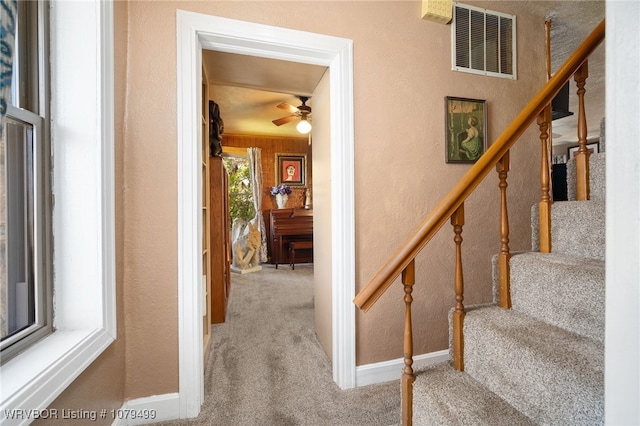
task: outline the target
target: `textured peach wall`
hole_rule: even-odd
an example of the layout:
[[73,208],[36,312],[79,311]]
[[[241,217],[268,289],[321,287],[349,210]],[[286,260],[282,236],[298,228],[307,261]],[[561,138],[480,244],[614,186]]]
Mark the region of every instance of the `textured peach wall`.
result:
[[[420,20],[420,2],[326,2],[268,2],[240,2],[188,2],[152,4],[136,3],[132,10],[146,13],[144,20],[154,24],[143,31],[149,39],[156,31],[171,32],[176,7],[197,12],[347,38],[354,41],[356,244],[356,285],[360,289],[402,242],[469,166],[444,164],[444,96],[457,96],[487,100],[490,138],[496,138],[498,129],[503,129],[545,81],[543,16],[533,19],[518,15],[518,81],[452,72],[450,62],[450,27]],[[418,334],[414,352],[425,353],[447,348],[447,311],[453,304],[452,275],[453,234],[445,229],[418,259],[415,295],[415,323],[425,327]],[[466,205],[467,226],[463,232],[467,303],[490,301],[490,258],[499,248],[497,209],[498,195],[495,178],[484,183]],[[365,364],[402,356],[402,286],[395,286],[368,314],[358,313],[357,364]],[[535,128],[526,134],[524,142],[512,152],[511,190],[522,197],[511,201],[512,250],[529,248],[529,211],[539,191],[528,182],[536,182],[537,167],[522,170],[539,152]],[[501,12],[518,13],[517,3],[501,2],[474,3]],[[163,46],[173,59],[174,47]]]
[[[543,35],[543,20],[533,22],[518,16],[519,79],[515,81],[451,72],[450,27],[417,20],[417,3],[385,4],[374,3],[358,14],[359,22],[374,30],[366,40],[359,36],[355,44],[356,60],[356,206],[358,287],[363,286],[453,185],[470,166],[444,163],[444,96],[487,100],[489,140],[493,140],[532,96],[534,88],[544,84]],[[414,290],[414,329],[417,334],[413,352],[419,354],[447,348],[448,342],[447,311],[454,305],[453,280],[453,232],[447,223],[432,242],[417,258],[416,283]],[[492,175],[467,202],[463,249],[466,304],[491,301],[490,258],[499,249],[497,180]],[[366,314],[358,313],[357,361],[359,365],[402,356],[403,304],[402,285],[396,285]],[[511,249],[529,248],[529,210],[535,199],[536,167],[523,170],[536,155],[535,131],[530,131],[524,141],[512,154],[513,172],[510,179],[510,190],[521,198],[511,200]],[[485,7],[504,12],[516,12],[507,2],[486,2]]]
[[[518,81],[459,74],[450,70],[450,27],[420,20],[420,1],[253,2],[243,1],[211,2],[131,2],[127,3],[128,15],[118,14],[115,34],[128,36],[126,60],[118,63],[117,74],[126,73],[126,86],[119,86],[116,96],[118,118],[125,126],[118,143],[119,195],[119,296],[124,315],[125,336],[120,335],[118,344],[126,343],[126,358],[120,352],[105,355],[119,384],[123,379],[118,366],[125,368],[124,400],[178,391],[177,245],[176,74],[175,13],[180,9],[347,38],[354,41],[356,244],[356,285],[359,290],[372,276],[469,166],[444,164],[444,96],[457,96],[487,100],[490,138],[494,139],[545,80],[543,17],[518,16]],[[416,334],[415,354],[447,348],[447,312],[453,304],[452,276],[453,234],[445,227],[418,259],[414,309]],[[491,176],[467,202],[464,244],[466,303],[490,301],[490,257],[499,249],[497,178]],[[396,284],[368,314],[357,313],[357,363],[361,365],[402,356],[402,289]],[[512,250],[529,248],[529,210],[537,196],[537,167],[529,167],[538,158],[537,130],[531,129],[511,155],[510,192],[521,197],[510,200]],[[518,13],[517,2],[472,2],[501,12]],[[82,381],[65,392],[79,398],[85,387]],[[108,374],[95,368],[86,373],[101,381]],[[110,398],[122,396],[115,390]],[[323,177],[314,175],[315,183]]]
[[129,2],[127,91],[122,95],[126,97],[126,124],[124,165],[125,173],[125,313],[127,347],[125,369],[127,377],[125,392],[127,399],[169,393],[178,391],[178,336],[177,235],[176,57],[175,8],[164,2],[134,2]]

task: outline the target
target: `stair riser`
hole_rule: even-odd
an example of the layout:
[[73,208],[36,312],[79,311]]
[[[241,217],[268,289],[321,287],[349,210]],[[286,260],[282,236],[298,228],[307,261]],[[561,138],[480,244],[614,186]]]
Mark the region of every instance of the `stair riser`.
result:
[[[552,205],[552,252],[565,254],[601,260],[605,260],[606,227],[606,210],[605,203],[601,201],[594,201],[584,202],[570,201],[568,202],[557,202]],[[539,251],[539,239],[538,206],[534,205],[531,210],[531,231],[532,251]]]
[[578,261],[565,257],[562,262],[558,262],[558,256],[538,253],[523,253],[511,257],[511,296],[513,309],[569,331],[604,342],[605,309],[605,264],[600,261]]
[[591,201],[585,202],[574,201],[554,203],[552,207],[552,252],[593,259],[604,260],[605,256],[605,244],[606,238],[605,229],[605,221],[606,211],[604,202]]
[[[606,197],[606,154],[604,153],[594,154],[590,155],[589,167],[590,177],[589,181],[590,189],[590,200],[599,201],[605,201]],[[567,196],[568,200],[576,200],[576,169],[575,160],[571,159],[567,164]]]
[[600,343],[574,335],[568,335],[558,328],[522,320],[514,311],[492,312],[495,308],[469,311],[465,319],[465,372],[528,417],[541,424],[601,424],[603,417],[603,347]]
[[417,379],[414,385],[414,400],[419,400],[420,404],[414,404],[413,424],[429,426],[450,424],[457,425],[526,426],[535,426],[534,422],[482,386],[467,374],[454,370],[447,364],[432,365],[424,371],[418,372]]

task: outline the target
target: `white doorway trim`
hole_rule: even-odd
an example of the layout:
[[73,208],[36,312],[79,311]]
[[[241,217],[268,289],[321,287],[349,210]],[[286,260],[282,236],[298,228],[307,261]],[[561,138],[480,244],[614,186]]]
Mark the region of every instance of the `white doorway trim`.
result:
[[201,193],[200,172],[201,156],[200,142],[201,75],[202,49],[326,66],[330,71],[331,157],[332,315],[333,379],[342,389],[355,387],[355,308],[352,302],[355,295],[354,157],[353,70],[353,44],[351,40],[177,10],[177,98],[178,242],[179,392],[180,418],[197,417],[204,397],[202,318],[201,269]]

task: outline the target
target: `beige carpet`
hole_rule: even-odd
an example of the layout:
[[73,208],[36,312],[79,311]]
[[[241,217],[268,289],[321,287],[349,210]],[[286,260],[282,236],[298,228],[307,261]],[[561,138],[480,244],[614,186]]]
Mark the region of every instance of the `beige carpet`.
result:
[[264,265],[261,272],[243,275],[233,274],[230,304],[227,322],[213,326],[211,356],[205,370],[205,400],[200,415],[195,419],[160,423],[175,425],[387,425],[400,424],[400,381],[341,391],[333,381],[330,361],[316,339],[314,324],[313,297],[313,265],[296,265],[295,271],[281,266],[277,271],[272,265]]

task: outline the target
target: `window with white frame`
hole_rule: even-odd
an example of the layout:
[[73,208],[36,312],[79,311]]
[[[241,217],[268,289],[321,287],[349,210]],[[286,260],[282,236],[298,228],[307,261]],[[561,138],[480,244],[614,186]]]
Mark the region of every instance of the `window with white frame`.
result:
[[[39,172],[49,178],[49,188],[42,191],[46,198],[44,205],[50,204],[50,231],[44,233],[51,238],[44,245],[50,247],[52,289],[52,305],[55,309],[51,332],[0,365],[0,425],[24,424],[33,420],[39,411],[47,408],[116,338],[115,245],[114,166],[114,6],[112,0],[61,1],[45,2],[40,0],[9,2],[15,4],[39,4],[38,10],[48,11],[49,32],[49,59],[43,62],[49,66],[50,101],[39,104],[39,108],[49,108],[49,115],[50,153],[42,155],[43,160],[51,162],[47,172],[42,172],[37,163],[34,171],[35,181]],[[19,126],[30,128],[29,118],[15,117]],[[36,277],[44,267],[37,261],[34,266]],[[34,200],[34,217],[39,217],[38,202]],[[40,233],[36,221],[33,234]],[[34,193],[39,192],[34,183]]]
[[15,9],[10,10],[15,31],[12,61],[11,93],[0,141],[0,339],[1,359],[4,363],[50,332],[52,328],[50,242],[50,207],[49,164],[50,148],[48,127],[49,83],[48,66],[48,4],[44,2],[17,2]]
[[515,16],[488,10],[472,6],[454,3],[454,9],[452,25],[452,70],[505,78],[516,79],[516,20]]

